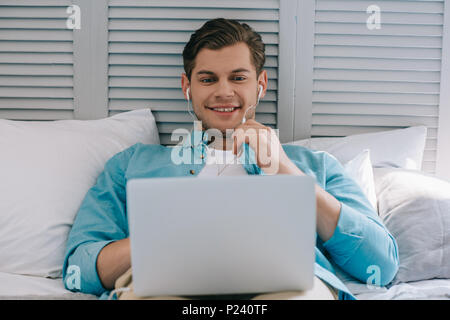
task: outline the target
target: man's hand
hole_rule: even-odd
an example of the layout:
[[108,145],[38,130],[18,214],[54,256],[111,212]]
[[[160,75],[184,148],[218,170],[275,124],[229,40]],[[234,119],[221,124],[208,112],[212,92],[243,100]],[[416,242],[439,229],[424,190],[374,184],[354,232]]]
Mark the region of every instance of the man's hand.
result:
[[267,175],[283,174],[304,174],[301,170],[297,168],[287,156],[283,149],[281,144],[275,131],[269,127],[265,126],[258,122],[252,119],[248,119],[244,124],[241,124],[237,127],[232,135],[233,143],[233,153],[237,156],[243,143],[247,143],[255,151],[257,164]]

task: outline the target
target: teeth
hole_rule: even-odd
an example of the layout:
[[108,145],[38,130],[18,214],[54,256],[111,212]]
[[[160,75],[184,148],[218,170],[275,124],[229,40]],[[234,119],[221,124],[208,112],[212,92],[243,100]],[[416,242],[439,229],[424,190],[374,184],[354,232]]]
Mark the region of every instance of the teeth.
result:
[[215,108],[214,110],[222,112],[230,112],[234,111],[235,108]]

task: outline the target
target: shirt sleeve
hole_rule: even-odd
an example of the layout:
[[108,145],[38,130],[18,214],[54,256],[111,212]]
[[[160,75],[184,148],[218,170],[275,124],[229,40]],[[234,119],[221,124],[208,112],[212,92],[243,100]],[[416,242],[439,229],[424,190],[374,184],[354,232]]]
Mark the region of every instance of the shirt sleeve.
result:
[[126,238],[128,234],[128,227],[125,204],[126,198],[126,187],[125,172],[134,150],[134,146],[116,154],[106,162],[103,172],[99,176],[95,185],[88,191],[80,207],[68,237],[63,269],[63,279],[65,287],[70,290],[91,294],[100,295],[106,290],[102,285],[97,272],[96,263],[99,252],[108,244],[114,241]]
[[343,167],[337,159],[324,152],[324,164],[326,169],[325,190],[336,198],[341,204],[341,208],[337,226],[331,238],[322,244],[337,265],[352,276],[365,283],[369,283],[368,279],[372,276],[378,277],[378,279],[372,277],[370,284],[383,286],[391,282],[398,270],[399,261],[397,244],[395,239],[388,231],[358,184],[345,172]]

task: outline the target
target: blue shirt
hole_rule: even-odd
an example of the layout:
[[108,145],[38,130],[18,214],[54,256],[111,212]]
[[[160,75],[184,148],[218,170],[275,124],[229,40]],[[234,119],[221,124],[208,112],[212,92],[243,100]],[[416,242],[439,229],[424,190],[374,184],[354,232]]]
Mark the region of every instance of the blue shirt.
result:
[[[205,165],[205,149],[202,142],[207,140],[207,132],[193,131],[189,138],[182,144],[171,148],[160,145],[147,145],[138,143],[115,155],[106,162],[104,170],[99,176],[95,184],[87,193],[79,209],[68,238],[63,269],[63,281],[67,289],[91,294],[107,296],[108,292],[102,285],[97,272],[96,265],[97,257],[102,248],[111,242],[129,237],[129,231],[126,210],[126,184],[129,179],[139,178],[196,176]],[[283,145],[284,152],[294,164],[306,174],[313,177],[318,185],[336,198],[342,205],[336,229],[330,239],[325,242],[316,236],[315,261],[315,275],[339,291],[339,299],[354,299],[353,295],[336,275],[333,265],[337,265],[350,275],[364,283],[373,284],[373,270],[378,271],[378,280],[375,284],[383,286],[391,282],[398,270],[398,248],[394,237],[389,233],[359,186],[345,171],[343,167],[335,157],[323,151],[314,151],[300,146],[290,145]],[[265,175],[262,169],[256,165],[254,150],[244,143],[244,152],[239,160],[249,174]],[[77,280],[73,276],[73,272],[77,272]]]

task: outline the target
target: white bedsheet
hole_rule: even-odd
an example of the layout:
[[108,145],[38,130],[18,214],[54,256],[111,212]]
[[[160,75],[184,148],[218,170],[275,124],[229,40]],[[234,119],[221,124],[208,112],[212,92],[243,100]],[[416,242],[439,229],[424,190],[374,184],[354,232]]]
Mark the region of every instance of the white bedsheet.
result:
[[334,270],[338,276],[357,299],[362,300],[408,300],[412,299],[431,300],[442,300],[440,299],[450,300],[450,279],[436,279],[402,283],[392,286],[377,288],[365,284],[352,277],[335,264],[333,263]]
[[361,286],[365,287],[365,290],[359,290],[359,294],[355,294],[356,298],[362,300],[408,300],[412,299],[429,300],[450,300],[450,279],[434,279],[430,280],[425,280],[398,284],[389,288],[369,289],[365,285],[361,284]]
[[91,295],[80,293],[75,293],[65,289],[61,278],[53,279],[48,278],[13,274],[0,272],[0,299],[97,299],[96,295]]
[[428,300],[450,300],[450,279],[433,279],[431,280],[425,280],[413,282],[402,283],[389,287],[374,288],[359,282],[351,281],[344,281],[346,285],[358,300],[409,300],[413,299]]
[[[65,289],[61,278],[56,279],[52,279],[40,277],[18,275],[0,272],[0,300],[5,299],[72,299],[76,300],[83,299],[97,299],[96,295],[91,295],[80,293],[75,293]],[[435,279],[413,282],[403,283],[387,288],[371,289],[364,284],[354,281],[344,281],[352,293],[360,300],[384,300],[407,299],[446,299],[450,300],[450,279]]]

